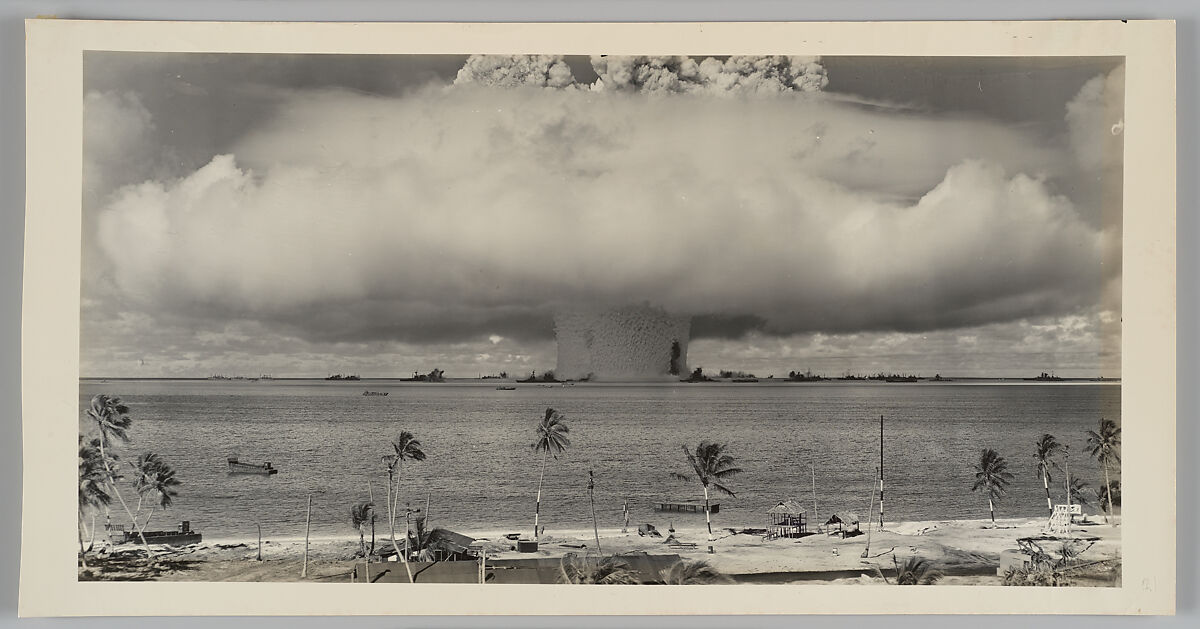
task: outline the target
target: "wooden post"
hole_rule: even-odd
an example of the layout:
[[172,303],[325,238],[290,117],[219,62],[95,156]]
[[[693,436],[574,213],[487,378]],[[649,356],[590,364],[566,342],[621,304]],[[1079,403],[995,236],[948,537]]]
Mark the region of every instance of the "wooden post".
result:
[[306,519],[306,533],[301,578],[307,578],[307,569],[309,545],[310,528],[311,520],[311,495],[310,493],[307,500]]
[[258,531],[258,546],[257,561],[262,561],[262,542],[261,527],[261,523],[256,523]]
[[884,416],[880,415],[880,456],[879,479],[879,492],[880,496],[879,509],[880,528],[882,529],[884,525]]
[[813,517],[819,518],[818,514],[817,505],[815,486],[815,466],[810,463],[810,469],[812,477],[812,487],[813,509]]
[[589,470],[589,481],[588,485],[589,499],[591,506],[591,511],[593,522],[597,552],[601,553],[601,547],[598,535],[598,527],[594,504],[594,475],[592,470]]

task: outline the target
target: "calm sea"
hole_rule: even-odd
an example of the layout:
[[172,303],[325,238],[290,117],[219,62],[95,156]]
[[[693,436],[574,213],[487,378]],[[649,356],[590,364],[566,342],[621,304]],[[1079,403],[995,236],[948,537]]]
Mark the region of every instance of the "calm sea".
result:
[[[183,484],[169,513],[154,515],[154,522],[169,528],[184,519],[211,538],[254,536],[258,522],[269,537],[303,536],[306,498],[312,496],[312,534],[352,536],[349,508],[373,492],[382,514],[386,474],[379,458],[390,451],[388,441],[404,429],[416,434],[429,458],[404,465],[400,500],[423,509],[428,501],[434,526],[463,529],[531,530],[540,456],[533,453],[534,427],[548,406],[565,413],[570,427],[571,449],[547,466],[541,520],[550,534],[556,529],[591,527],[587,471],[595,471],[595,509],[601,527],[621,526],[623,500],[629,500],[633,523],[697,525],[704,516],[654,513],[654,501],[701,499],[700,485],[671,479],[670,473],[688,471],[681,444],[694,445],[702,439],[723,442],[745,472],[729,482],[737,497],[722,496],[715,526],[765,526],[765,511],[788,496],[812,505],[814,470],[817,509],[823,522],[834,509],[867,513],[879,452],[879,416],[885,416],[886,518],[892,520],[988,517],[986,496],[969,491],[980,449],[991,447],[1007,458],[1015,479],[998,509],[998,517],[1043,515],[1046,497],[1032,459],[1036,436],[1049,431],[1072,448],[1071,469],[1096,489],[1102,482],[1101,472],[1085,455],[1085,433],[1105,417],[1120,422],[1121,388],[1114,384],[880,383],[578,385],[571,387],[518,386],[516,391],[498,391],[493,383],[414,384],[391,381],[86,381],[81,382],[80,409],[97,392],[120,396],[133,410],[133,442],[120,448],[126,459],[153,449],[175,467]],[[249,462],[271,461],[281,472],[271,477],[226,474],[226,458],[232,453]],[[391,393],[385,397],[363,397],[366,388]],[[1060,485],[1051,488],[1058,501],[1063,493]]]

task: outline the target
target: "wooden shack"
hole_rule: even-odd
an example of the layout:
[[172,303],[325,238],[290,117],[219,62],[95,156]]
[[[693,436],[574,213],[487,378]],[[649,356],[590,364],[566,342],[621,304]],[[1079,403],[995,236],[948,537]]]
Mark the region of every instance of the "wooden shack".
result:
[[856,513],[843,511],[834,514],[826,521],[825,525],[829,535],[839,535],[843,537],[852,536],[861,534],[859,519]]
[[800,503],[794,499],[788,499],[779,503],[767,511],[768,520],[767,533],[768,540],[783,537],[793,538],[801,537],[807,533],[807,526],[806,515]]

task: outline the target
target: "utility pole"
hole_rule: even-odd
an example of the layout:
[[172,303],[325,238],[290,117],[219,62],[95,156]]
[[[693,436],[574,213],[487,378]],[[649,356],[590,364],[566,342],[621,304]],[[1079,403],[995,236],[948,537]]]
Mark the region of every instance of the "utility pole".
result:
[[879,479],[879,514],[880,528],[882,529],[884,525],[884,416],[880,415],[880,456]]
[[306,519],[306,528],[305,545],[301,577],[306,579],[307,573],[307,569],[309,546],[309,542],[311,518],[311,495],[310,493],[307,500]]

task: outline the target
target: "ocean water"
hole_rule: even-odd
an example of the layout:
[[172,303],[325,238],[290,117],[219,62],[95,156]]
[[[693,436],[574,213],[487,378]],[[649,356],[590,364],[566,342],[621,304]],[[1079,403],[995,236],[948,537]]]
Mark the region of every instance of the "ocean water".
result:
[[[1116,384],[878,383],[581,385],[570,387],[519,385],[516,391],[497,391],[494,382],[420,384],[391,381],[84,381],[80,393],[80,414],[96,392],[119,396],[131,407],[133,441],[118,448],[124,459],[152,449],[174,466],[182,483],[172,508],[152,521],[168,529],[185,519],[209,538],[254,537],[258,523],[268,537],[304,536],[306,497],[312,496],[312,535],[356,535],[349,522],[349,507],[373,494],[382,515],[387,474],[380,458],[391,451],[388,442],[404,429],[415,434],[429,458],[403,465],[400,502],[424,509],[428,500],[432,525],[462,530],[503,528],[530,533],[541,457],[532,451],[536,424],[549,406],[566,414],[572,447],[547,465],[540,521],[548,530],[591,527],[587,471],[595,471],[595,510],[601,528],[622,525],[622,501],[629,500],[632,525],[647,521],[661,527],[702,524],[704,515],[654,513],[653,502],[702,499],[699,483],[674,480],[669,473],[689,471],[681,446],[708,440],[724,443],[744,472],[728,482],[736,497],[720,496],[713,526],[765,526],[765,510],[792,496],[811,508],[815,471],[816,509],[822,522],[836,509],[867,515],[879,456],[879,416],[885,416],[886,520],[987,518],[987,496],[969,490],[981,448],[994,448],[1007,459],[1015,479],[997,509],[998,518],[1045,514],[1045,493],[1033,461],[1034,441],[1047,431],[1071,447],[1070,469],[1096,489],[1104,478],[1084,449],[1086,434],[1103,417],[1120,422],[1121,388]],[[232,453],[249,462],[271,461],[281,472],[271,477],[226,474],[226,458]],[[386,397],[363,397],[367,389],[390,392]],[[1057,502],[1064,499],[1061,482],[1051,488]]]

